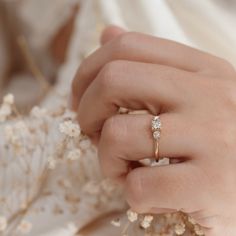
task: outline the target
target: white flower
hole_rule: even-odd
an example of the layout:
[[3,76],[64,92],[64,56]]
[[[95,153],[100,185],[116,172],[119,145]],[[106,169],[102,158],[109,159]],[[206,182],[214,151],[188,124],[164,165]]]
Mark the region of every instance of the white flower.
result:
[[4,129],[4,134],[6,138],[6,139],[9,143],[10,140],[12,140],[12,138],[14,135],[13,127],[9,125],[6,125]]
[[18,136],[17,135],[14,128],[12,126],[8,125],[6,125],[4,129],[4,134],[6,138],[6,141],[10,144],[11,144],[15,147],[20,147],[21,143]]
[[74,234],[75,233],[78,231],[78,227],[74,224],[76,223],[71,222],[67,224],[67,228],[69,231],[70,232]]
[[8,94],[4,96],[3,101],[4,104],[13,105],[14,103],[14,95],[12,94]]
[[99,182],[92,181],[87,182],[84,186],[83,189],[84,192],[89,194],[92,195],[98,195],[100,192],[100,187],[98,183]]
[[47,110],[45,108],[41,108],[37,106],[34,106],[31,111],[30,114],[31,116],[36,118],[40,118],[44,117],[47,113]]
[[65,121],[59,125],[59,131],[64,134],[70,137],[78,137],[80,134],[80,129],[79,125],[74,123],[70,120],[66,121]]
[[127,211],[128,220],[131,222],[133,222],[137,221],[138,217],[138,214],[130,209]]
[[91,141],[88,139],[83,139],[85,140],[81,140],[79,144],[80,148],[83,150],[87,150],[91,145]]
[[194,225],[194,229],[195,233],[199,236],[203,236],[204,234],[203,230],[202,229],[199,225],[195,224],[197,225]]
[[105,193],[110,194],[114,193],[115,189],[116,191],[118,186],[114,183],[116,182],[114,182],[110,179],[105,179],[103,180],[102,181],[100,185],[102,189],[103,189]]
[[190,216],[188,216],[188,220],[191,224],[195,225],[196,223],[196,221]]
[[72,150],[68,153],[66,158],[69,160],[74,161],[74,160],[78,160],[81,156],[82,153],[80,149],[75,149],[73,150]]
[[52,170],[53,169],[55,169],[56,165],[56,161],[54,157],[50,156],[49,155],[48,162],[48,168]]
[[116,227],[120,227],[121,225],[120,219],[115,219],[111,221],[111,224]]
[[179,223],[181,224],[176,224],[175,227],[175,233],[178,235],[183,235],[185,232],[185,224],[183,223]]
[[145,229],[146,229],[150,227],[151,223],[152,222],[154,217],[151,215],[146,215],[143,220],[142,219],[141,226]]
[[14,130],[19,136],[23,136],[25,137],[29,135],[30,135],[28,126],[27,126],[25,122],[21,120],[21,121],[16,122],[14,126],[15,129]]
[[9,116],[12,114],[12,109],[10,105],[8,104],[2,104],[0,108],[0,120],[1,122],[5,121],[8,117]]
[[3,216],[0,215],[0,232],[6,231],[5,230],[7,227],[7,219]]
[[32,227],[32,223],[28,221],[24,220],[22,220],[18,226],[17,229],[21,234],[27,234],[31,231]]

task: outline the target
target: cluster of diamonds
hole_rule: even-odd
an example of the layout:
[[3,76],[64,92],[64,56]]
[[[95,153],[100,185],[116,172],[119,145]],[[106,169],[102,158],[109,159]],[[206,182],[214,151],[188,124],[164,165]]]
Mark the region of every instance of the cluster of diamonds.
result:
[[154,116],[152,120],[152,125],[153,137],[155,140],[159,140],[160,139],[161,131],[161,121],[159,116]]

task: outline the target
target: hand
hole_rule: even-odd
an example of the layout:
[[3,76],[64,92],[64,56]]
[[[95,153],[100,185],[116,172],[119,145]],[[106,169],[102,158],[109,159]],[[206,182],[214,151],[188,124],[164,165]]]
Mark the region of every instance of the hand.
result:
[[[83,61],[74,80],[72,87],[73,99],[73,106],[77,109],[79,122],[83,131],[98,142],[98,152],[103,172],[106,176],[123,181],[126,188],[127,201],[133,209],[139,212],[159,213],[174,209],[189,213],[198,223],[204,227],[207,236],[215,236],[222,235],[229,236],[236,235],[236,79],[236,73],[234,69],[227,61],[175,42],[138,33],[124,33],[120,28],[108,28],[103,37],[106,42],[103,46]],[[160,113],[162,127],[159,156],[177,159],[181,162],[165,166],[130,168],[138,161],[154,155],[152,133],[150,127],[152,116]],[[150,114],[117,115],[120,106],[134,110],[147,110]],[[120,35],[113,39],[109,35]]]

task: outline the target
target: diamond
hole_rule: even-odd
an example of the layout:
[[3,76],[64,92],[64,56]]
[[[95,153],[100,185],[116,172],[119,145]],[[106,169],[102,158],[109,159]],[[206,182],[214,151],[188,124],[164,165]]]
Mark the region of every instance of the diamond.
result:
[[155,116],[152,120],[152,130],[154,131],[160,129],[161,129],[161,121],[159,116]]
[[158,131],[154,131],[153,134],[153,138],[157,140],[160,139],[161,134],[160,130],[156,130]]
[[161,128],[161,122],[157,121],[158,122],[152,123],[152,130],[156,130]]

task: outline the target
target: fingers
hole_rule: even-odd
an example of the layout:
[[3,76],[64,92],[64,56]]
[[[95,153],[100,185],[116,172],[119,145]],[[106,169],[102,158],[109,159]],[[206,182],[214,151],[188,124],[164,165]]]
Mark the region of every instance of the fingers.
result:
[[202,208],[208,200],[199,189],[199,179],[200,177],[197,168],[189,162],[183,162],[183,163],[174,165],[151,167],[143,167],[135,169],[128,174],[126,181],[126,194],[127,200],[131,207],[131,208],[140,213],[155,213],[155,208],[163,208],[181,210],[192,212]]
[[193,72],[206,71],[210,70],[212,68],[218,72],[219,60],[218,58],[184,45],[172,41],[154,37],[138,33],[123,33],[118,37],[103,46],[83,61],[73,82],[72,87],[73,103],[74,109],[76,109],[85,90],[94,79],[103,66],[108,63],[115,60],[124,60],[137,61],[149,63],[161,64]]
[[108,42],[115,38],[116,37],[126,32],[125,30],[119,27],[115,26],[110,26],[106,28],[103,32],[101,36],[101,44],[103,45]]
[[[154,141],[152,136],[151,125],[152,115],[146,114],[138,114],[134,115],[116,115],[106,121],[103,128],[98,147],[98,153],[103,172],[108,178],[121,179],[127,175],[130,169],[130,162],[142,160],[146,158],[154,158]],[[190,141],[189,127],[190,123],[184,121],[179,114],[167,113],[160,116],[162,125],[161,136],[159,143],[159,157],[180,158],[185,159],[192,155],[193,149],[191,144],[192,138]],[[181,133],[181,139],[178,137]]]
[[87,90],[82,99],[78,111],[78,119],[82,129],[88,136],[93,136],[101,131],[104,121],[108,118],[117,113],[118,109],[122,107],[128,108],[134,110],[148,110],[153,114],[158,114],[172,108],[176,110],[178,106],[182,106],[186,104],[186,95],[188,98],[188,102],[191,102],[195,90],[198,91],[194,83],[195,82],[190,83],[188,77],[192,77],[192,73],[178,70],[176,69],[163,66],[135,62],[119,61],[110,63],[99,73],[98,77]]

